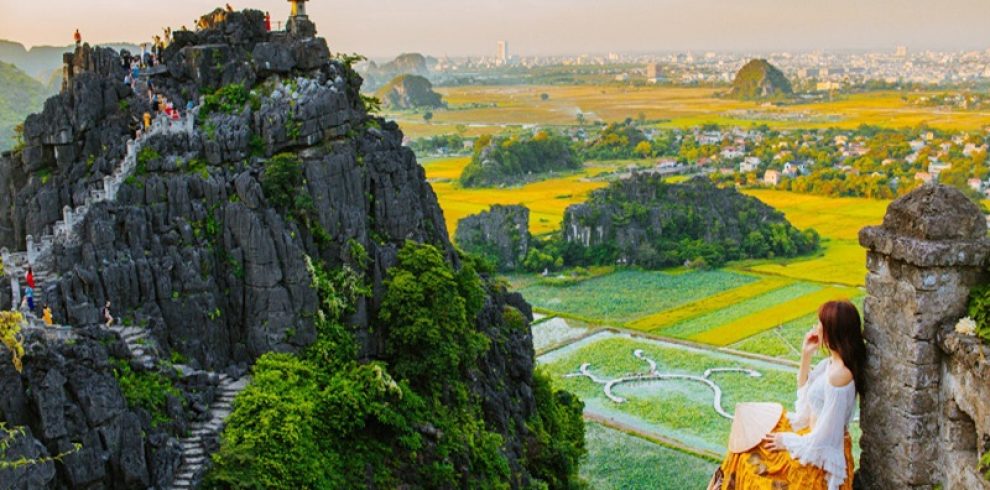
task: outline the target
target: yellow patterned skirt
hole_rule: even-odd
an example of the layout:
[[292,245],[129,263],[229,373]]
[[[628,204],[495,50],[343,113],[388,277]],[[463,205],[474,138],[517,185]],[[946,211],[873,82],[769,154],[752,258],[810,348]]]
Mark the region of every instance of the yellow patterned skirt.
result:
[[[729,453],[721,468],[723,475],[722,490],[828,490],[826,471],[814,466],[804,465],[791,457],[788,451],[770,452],[762,444],[745,453]],[[847,477],[840,490],[852,490],[854,466],[852,451],[852,440],[847,432],[845,439],[845,454],[847,470]],[[785,414],[774,428],[774,432],[794,432]],[[805,434],[810,431],[806,429],[796,433]]]

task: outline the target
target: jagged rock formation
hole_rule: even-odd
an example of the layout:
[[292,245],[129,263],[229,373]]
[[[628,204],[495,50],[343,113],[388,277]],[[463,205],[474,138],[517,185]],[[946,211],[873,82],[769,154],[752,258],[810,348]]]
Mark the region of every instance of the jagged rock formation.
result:
[[[4,421],[29,428],[22,447],[24,454],[56,454],[77,440],[83,448],[53,465],[43,465],[17,475],[0,474],[0,483],[34,488],[118,488],[193,486],[198,481],[233,392],[229,386],[264,352],[297,352],[315,340],[313,317],[318,301],[305,265],[307,255],[332,267],[346,265],[363,273],[373,293],[359,299],[349,322],[359,342],[361,359],[382,358],[385,326],[371,328],[382,300],[386,275],[406,240],[436,245],[455,268],[459,266],[437,199],[396,124],[368,116],[360,96],[361,78],[348,66],[330,58],[328,46],[306,19],[295,19],[289,32],[265,32],[261,11],[209,13],[207,28],[196,32],[178,31],[164,55],[165,66],[148,72],[145,79],[181,108],[189,101],[201,103],[194,128],[149,134],[136,147],[131,138],[150,104],[125,85],[118,53],[110,49],[82,46],[65,59],[63,91],[25,121],[25,149],[0,158],[0,247],[24,251],[30,237],[56,236],[35,255],[39,268],[49,271],[39,288],[38,299],[51,305],[57,322],[75,326],[100,323],[100,307],[109,299],[123,328],[114,333],[98,328],[83,329],[75,342],[33,342],[20,375],[1,362],[0,381],[6,395],[0,403]],[[527,424],[534,412],[532,338],[527,328],[505,330],[502,311],[509,304],[531,319],[530,307],[517,295],[492,292],[475,325],[493,341],[469,387],[482,398],[486,426],[502,435],[514,486],[526,485]],[[182,390],[184,400],[169,400],[169,424],[154,426],[147,411],[129,408],[109,366],[110,358],[123,359],[137,373],[164,375]],[[287,195],[306,199],[283,203],[271,192],[275,162],[291,162],[303,178]],[[100,193],[128,159],[129,147],[137,162],[112,196]],[[162,362],[169,357],[184,360],[178,372]],[[354,256],[355,245],[368,252],[368,262]],[[77,219],[73,234],[55,234]],[[0,292],[10,299],[10,284],[0,284]],[[66,211],[86,209],[69,221]]]
[[764,59],[754,59],[749,62],[738,71],[733,81],[730,96],[749,100],[758,99],[776,98],[793,94],[792,84],[781,71]]
[[375,93],[382,102],[384,107],[395,110],[403,110],[427,108],[432,109],[439,108],[447,106],[439,93],[433,92],[433,87],[429,80],[423,77],[415,75],[399,75]]
[[990,485],[978,472],[979,457],[990,450],[990,368],[977,338],[953,332],[957,320],[966,315],[970,288],[987,281],[986,266],[990,248],[985,219],[979,208],[955,188],[928,184],[899,199],[890,206],[882,226],[866,228],[860,232],[860,243],[868,249],[867,295],[864,306],[865,333],[870,361],[867,365],[867,386],[861,402],[862,450],[860,476],[866,488],[944,489],[988,489]]
[[586,250],[597,250],[620,261],[648,266],[674,265],[701,257],[709,264],[746,257],[784,256],[810,252],[817,246],[817,236],[811,231],[802,233],[795,229],[780,212],[754,198],[741,194],[733,188],[719,188],[706,177],[696,177],[683,184],[668,184],[660,177],[648,174],[636,174],[630,178],[614,182],[604,189],[594,192],[588,202],[567,207],[562,228],[563,240]]
[[466,217],[458,222],[455,241],[463,250],[486,257],[494,263],[501,270],[506,271],[520,269],[529,250],[530,237],[529,230],[529,209],[521,205],[494,205],[487,211]]

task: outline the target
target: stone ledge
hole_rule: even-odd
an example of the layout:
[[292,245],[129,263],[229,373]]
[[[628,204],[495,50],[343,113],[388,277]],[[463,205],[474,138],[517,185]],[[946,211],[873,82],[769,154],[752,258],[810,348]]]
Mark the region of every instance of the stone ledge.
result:
[[990,379],[990,346],[983,345],[979,338],[950,331],[940,335],[939,344],[944,353],[950,357],[955,362],[969,370],[980,379]]
[[975,267],[982,266],[990,253],[990,239],[984,237],[976,240],[949,240],[931,241],[900,235],[882,227],[867,227],[859,232],[859,241],[861,245],[871,251],[921,267]]

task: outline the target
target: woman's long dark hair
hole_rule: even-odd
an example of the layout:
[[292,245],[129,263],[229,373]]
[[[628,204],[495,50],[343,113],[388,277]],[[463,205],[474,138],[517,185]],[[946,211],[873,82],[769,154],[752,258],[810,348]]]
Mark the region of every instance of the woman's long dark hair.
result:
[[861,395],[866,389],[865,372],[867,352],[862,332],[862,322],[858,311],[855,305],[848,301],[833,301],[823,304],[820,308],[818,314],[822,326],[823,338],[823,344],[830,350],[838,353],[846,367],[852,372],[857,392]]

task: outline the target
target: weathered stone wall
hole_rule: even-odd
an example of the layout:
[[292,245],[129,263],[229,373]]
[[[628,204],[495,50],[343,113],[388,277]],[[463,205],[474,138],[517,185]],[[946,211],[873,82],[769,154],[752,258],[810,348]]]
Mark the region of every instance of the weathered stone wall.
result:
[[861,401],[862,449],[860,479],[868,489],[931,489],[939,485],[946,489],[990,488],[976,473],[977,459],[990,435],[990,388],[985,380],[990,368],[976,353],[977,342],[952,333],[956,321],[965,315],[970,288],[986,279],[984,266],[990,249],[985,218],[976,206],[956,190],[943,186],[925,186],[891,204],[882,226],[861,230],[860,243],[868,249],[867,297],[864,304],[865,333],[869,354],[866,391]]

